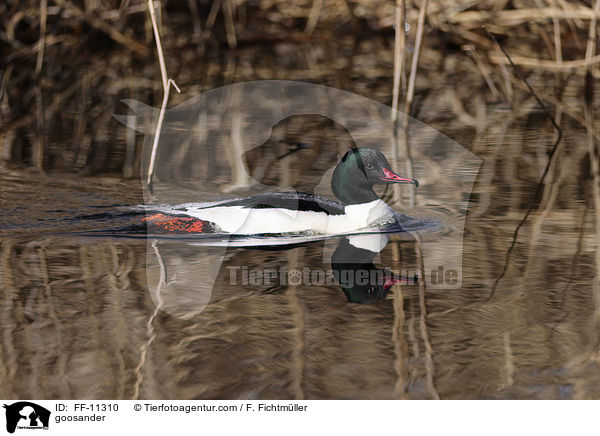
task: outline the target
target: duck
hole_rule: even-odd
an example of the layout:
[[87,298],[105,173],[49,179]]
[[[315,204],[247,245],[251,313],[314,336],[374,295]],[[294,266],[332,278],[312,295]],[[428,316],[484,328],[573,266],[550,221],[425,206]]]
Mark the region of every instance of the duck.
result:
[[300,192],[275,192],[259,194],[244,198],[239,198],[207,203],[190,203],[175,205],[152,206],[146,210],[146,221],[152,232],[222,233],[240,235],[284,234],[304,232],[326,235],[339,235],[366,228],[376,223],[395,218],[396,213],[373,189],[375,185],[386,184],[411,184],[418,188],[419,182],[415,179],[403,177],[393,171],[385,155],[376,149],[365,147],[358,147],[347,150],[337,165],[331,177],[331,187],[337,201],[316,195]]

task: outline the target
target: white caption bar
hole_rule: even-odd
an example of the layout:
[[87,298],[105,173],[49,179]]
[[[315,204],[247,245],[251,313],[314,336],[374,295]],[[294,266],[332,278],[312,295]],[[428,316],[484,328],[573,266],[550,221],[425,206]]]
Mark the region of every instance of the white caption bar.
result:
[[0,434],[47,436],[54,434],[67,435],[105,435],[109,432],[134,431],[145,435],[200,434],[288,435],[327,434],[359,435],[378,434],[474,435],[539,434],[549,435],[582,434],[596,427],[595,419],[597,403],[593,401],[382,401],[150,401],[87,401],[3,400],[4,410],[0,419]]

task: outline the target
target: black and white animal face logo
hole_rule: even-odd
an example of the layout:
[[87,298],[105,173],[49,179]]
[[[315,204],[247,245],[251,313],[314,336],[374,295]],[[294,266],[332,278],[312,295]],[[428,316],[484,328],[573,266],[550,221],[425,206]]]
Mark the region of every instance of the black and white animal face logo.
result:
[[50,411],[34,403],[22,401],[23,402],[17,402],[10,405],[2,405],[6,410],[6,428],[9,433],[14,433],[16,429],[38,429],[42,428],[47,429],[49,425]]

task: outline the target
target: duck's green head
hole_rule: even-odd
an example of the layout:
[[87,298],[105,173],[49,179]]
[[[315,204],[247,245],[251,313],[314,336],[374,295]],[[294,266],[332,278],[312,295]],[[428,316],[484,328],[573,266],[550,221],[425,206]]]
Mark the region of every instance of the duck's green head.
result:
[[351,149],[344,155],[334,171],[332,179],[332,191],[346,205],[371,202],[379,198],[373,190],[373,185],[378,184],[403,183],[418,185],[418,181],[400,176],[394,172],[386,158],[380,151],[371,148],[362,147]]

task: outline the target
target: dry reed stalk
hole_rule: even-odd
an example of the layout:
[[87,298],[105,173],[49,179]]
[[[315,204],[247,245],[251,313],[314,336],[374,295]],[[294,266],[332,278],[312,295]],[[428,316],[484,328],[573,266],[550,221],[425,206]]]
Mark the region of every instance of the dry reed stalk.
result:
[[360,26],[360,24],[355,14],[353,9],[348,0],[340,0],[340,2],[343,6],[349,17],[350,22],[352,27],[355,32],[359,32],[361,31]]
[[163,51],[154,8],[152,0],[148,0],[148,6],[155,38],[159,61],[164,94],[154,136],[147,178],[147,185],[151,192],[152,190],[152,181],[155,169],[157,149],[163,122],[169,97],[170,87],[172,84],[178,92],[181,92],[174,81],[168,77],[164,57]]
[[133,117],[131,121],[132,124],[129,127],[125,126],[126,134],[126,150],[125,159],[123,164],[122,171],[124,177],[129,178],[134,175],[133,162],[134,164],[136,143],[135,141],[136,135],[135,129],[137,122],[137,117]]
[[554,56],[558,66],[560,67],[563,61],[562,56],[562,45],[560,27],[560,19],[559,10],[556,5],[556,0],[551,0],[552,8],[553,12],[552,19],[553,23],[554,43],[555,52]]
[[203,41],[206,41],[210,35],[213,26],[216,20],[217,15],[220,8],[223,0],[215,0],[213,2],[206,21],[205,28],[203,35]]
[[[40,39],[33,44],[29,46],[21,46],[8,56],[4,57],[4,63],[7,64],[21,58],[25,58],[31,56],[36,55],[39,51],[42,44]],[[72,37],[67,35],[47,35],[44,42],[44,46],[47,48],[51,46],[57,45],[61,43],[71,43],[76,39]]]
[[[549,184],[545,184],[542,193],[542,199],[538,208],[539,214],[534,218],[531,229],[528,242],[528,252],[526,258],[525,268],[521,276],[519,289],[523,292],[531,265],[530,261],[534,254],[534,250],[544,221],[550,212],[557,198],[559,189],[563,180],[564,180],[570,167],[571,160],[570,156],[566,156],[561,162],[561,168],[557,179]],[[554,21],[554,33],[555,55],[558,64],[562,63],[562,55],[560,33],[557,18]],[[557,124],[560,125],[561,115],[561,109],[557,106],[555,109],[555,119]],[[554,142],[557,139],[558,131],[554,131]],[[556,71],[558,82],[560,79],[560,71]],[[554,160],[548,163],[553,167]],[[548,171],[553,174],[553,169]]]
[[304,32],[309,35],[312,34],[318,22],[319,17],[323,4],[323,0],[313,0],[311,8]]
[[154,322],[163,305],[163,302],[161,293],[163,285],[167,286],[167,276],[166,267],[159,249],[156,240],[152,240],[152,247],[155,253],[160,269],[159,281],[154,294],[155,309],[147,321],[146,326],[147,340],[140,347],[140,357],[139,362],[134,371],[136,380],[134,386],[132,397],[133,401],[140,398],[140,390],[144,377],[144,373],[143,369],[146,363],[150,348],[156,337],[156,332],[154,326]]
[[[557,6],[556,5],[556,0],[550,0],[551,5],[556,12],[553,18],[554,47],[555,49],[554,56],[558,66],[560,67],[563,63],[562,48],[562,41],[560,28],[560,24]],[[562,93],[561,89],[562,87],[562,70],[558,68],[555,72],[555,79],[557,91],[556,93],[559,97]],[[555,113],[554,117],[558,125],[560,125],[562,120],[562,110],[560,106],[555,106]],[[548,192],[545,188],[544,193],[543,201],[547,200],[546,196]],[[556,140],[557,131],[554,131],[554,140]],[[554,168],[551,168],[551,173],[554,173]]]
[[40,26],[39,49],[36,64],[35,71],[35,75],[38,76],[41,72],[43,61],[45,46],[46,33],[47,15],[47,0],[41,0],[40,9]]
[[[77,167],[78,159],[82,149],[82,144],[85,133],[85,128],[88,120],[89,112],[86,110],[88,101],[88,96],[90,88],[91,76],[86,74],[81,80],[81,89],[82,89],[77,116],[77,121],[75,124],[72,137],[73,139],[72,145],[74,150],[76,150],[72,158],[71,167]],[[83,168],[83,163],[79,166]]]
[[489,71],[487,67],[483,61],[476,48],[474,45],[469,45],[468,50],[471,54],[479,71],[494,97],[497,97],[498,91],[490,75]]
[[[494,46],[492,45],[489,40],[479,34],[472,31],[460,25],[456,26],[451,25],[446,22],[441,22],[437,21],[436,25],[440,30],[447,33],[456,35],[465,40],[476,44],[481,48],[490,49]],[[432,21],[435,17],[431,17]]]
[[[408,126],[414,94],[414,90],[417,73],[419,58],[421,50],[427,9],[428,4],[428,0],[423,0],[420,7],[417,22],[417,27],[414,50],[411,62],[411,68],[407,88],[405,103],[405,116],[402,129],[404,138],[407,178],[413,178],[413,174],[411,156],[408,135]],[[410,195],[410,207],[413,208],[416,202],[415,187],[413,184],[408,187]]]
[[[395,31],[394,62],[393,87],[391,121],[392,119],[392,158],[395,164],[399,163],[399,157],[400,153],[398,139],[398,106],[404,74],[404,62],[406,42],[405,23],[405,0],[396,0],[395,15]],[[401,197],[400,185],[394,185],[393,189],[395,197],[399,201]]]
[[[598,55],[584,59],[564,61],[559,62],[552,60],[545,60],[516,55],[511,55],[512,63],[519,66],[533,68],[533,69],[550,71],[561,70],[568,70],[578,68],[586,68],[599,62],[600,62],[600,55]],[[496,64],[510,64],[506,58],[495,53],[489,53],[489,60]]]
[[39,83],[35,88],[36,113],[37,127],[37,132],[33,156],[33,161],[35,166],[38,171],[43,172],[44,170],[44,155],[46,136],[44,133],[45,127],[44,107],[42,89]]
[[[546,23],[532,22],[528,24],[535,33],[539,33],[544,42],[547,47],[549,52],[554,59],[556,59],[555,52],[555,46],[551,43],[546,30]],[[545,9],[547,0],[535,0],[535,3],[539,9]],[[554,13],[553,16],[554,19]]]
[[[244,121],[242,113],[238,110],[234,110],[231,115],[231,126],[229,140],[226,144],[228,158],[229,158],[232,176],[230,184],[223,188],[223,192],[229,192],[241,188],[247,187],[253,182],[247,173],[243,157],[244,149],[243,129]],[[235,87],[231,92],[231,101],[238,101],[240,94]],[[286,176],[289,175],[289,171],[286,171]],[[289,186],[287,183],[283,186]]]
[[[420,7],[417,22],[417,28],[413,56],[411,62],[411,67],[406,94],[405,107],[405,112],[407,116],[409,115],[414,95],[414,90],[418,66],[419,58],[421,50],[424,30],[425,20],[427,10],[428,0],[423,0]],[[408,124],[408,118],[405,118],[405,128]]]
[[551,41],[545,28],[540,26],[536,23],[532,23],[531,26],[535,33],[539,33],[545,45],[549,52],[552,59],[556,60],[555,55],[555,51],[554,46]]
[[590,23],[589,31],[588,36],[588,41],[586,46],[586,50],[585,59],[588,60],[588,69],[589,71],[591,63],[590,64],[589,60],[593,58],[596,50],[596,34],[597,20],[597,16],[600,12],[600,2],[597,0],[594,6],[594,11],[593,18]]
[[461,24],[468,25],[475,27],[485,23],[493,22],[496,26],[513,26],[529,22],[534,22],[545,21],[556,16],[562,19],[574,19],[591,20],[598,17],[598,12],[586,7],[582,7],[572,10],[556,10],[556,8],[528,8],[508,9],[491,12],[491,11],[472,10],[457,13],[448,17],[448,22],[452,24]]
[[117,20],[125,16],[137,13],[144,12],[147,8],[146,4],[142,2],[142,3],[136,5],[130,6],[129,5],[130,0],[125,0],[127,1],[123,1],[119,8],[101,12],[98,12],[98,17],[103,20]]
[[406,41],[405,24],[405,0],[396,0],[395,17],[395,38],[393,88],[392,109],[392,120],[394,124],[394,132],[396,129],[396,125],[398,118],[397,112],[400,94],[401,81],[404,71],[404,61]]
[[233,14],[233,7],[232,0],[223,0],[223,10],[225,19],[226,35],[229,48],[235,48],[237,45],[237,40],[235,28],[235,24]]
[[[567,18],[566,20],[569,27],[571,37],[572,37],[575,44],[578,49],[583,49],[583,44],[578,34],[577,30],[578,26],[580,28],[584,27],[582,20],[578,19]],[[568,0],[558,0],[560,4],[562,9],[567,10],[572,9]]]
[[193,33],[198,42],[200,51],[203,51],[202,34],[202,28],[201,21],[197,5],[196,0],[188,0],[188,6],[192,19],[193,29]]
[[460,98],[458,89],[455,88],[447,90],[447,94],[452,96],[448,98],[452,104],[452,111],[455,116],[457,120],[468,126],[473,126],[477,125],[477,120],[470,114],[466,110],[463,103],[461,98]]

